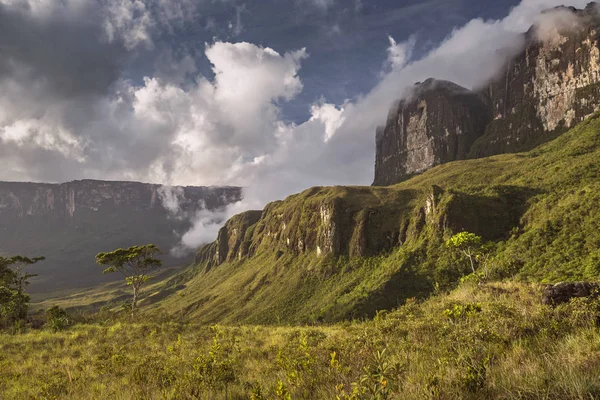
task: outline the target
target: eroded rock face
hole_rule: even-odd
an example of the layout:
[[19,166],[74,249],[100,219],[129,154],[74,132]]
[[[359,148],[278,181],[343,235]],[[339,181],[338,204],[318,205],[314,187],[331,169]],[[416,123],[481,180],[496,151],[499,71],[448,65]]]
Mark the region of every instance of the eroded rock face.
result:
[[263,211],[247,211],[231,218],[227,222],[220,230],[216,241],[212,244],[201,249],[196,256],[196,263],[205,263],[208,270],[227,261],[231,261],[240,260],[247,256],[251,255],[251,232],[248,230],[259,221]]
[[483,157],[495,154],[525,150],[553,138],[584,120],[600,109],[600,13],[597,3],[591,3],[583,10],[562,7],[548,12],[549,18],[555,15],[555,21],[535,26],[528,32],[524,51],[508,63],[504,73],[483,91],[493,115],[493,121],[486,128],[485,133],[474,145],[470,152],[470,157]]
[[556,306],[555,305],[568,302],[573,298],[592,297],[597,297],[599,294],[600,285],[588,282],[578,282],[568,283],[562,282],[554,285],[547,286],[544,291],[542,300],[544,304]]
[[94,257],[98,252],[138,244],[155,243],[166,253],[164,257],[167,264],[176,265],[183,262],[172,257],[168,253],[190,226],[195,213],[201,209],[214,210],[241,199],[241,188],[182,187],[166,188],[161,186],[134,182],[110,182],[86,180],[59,184],[48,184],[0,182],[0,254],[38,256],[46,256],[46,260],[31,271],[40,274],[38,279],[32,281],[32,291],[47,291],[79,286],[88,286],[117,277],[103,276],[96,265]]
[[375,178],[374,185],[390,185],[410,175],[422,172],[436,165],[452,161],[466,158],[472,145],[483,133],[486,125],[491,119],[487,107],[480,96],[451,82],[430,79],[416,85],[408,99],[400,102],[390,110],[385,128],[380,128],[377,133]]
[[527,195],[520,192],[522,188],[498,187],[494,193],[487,196],[476,196],[432,186],[425,191],[354,187],[334,188],[313,188],[282,201],[269,204],[262,212],[254,211],[243,213],[231,218],[221,230],[216,241],[201,248],[197,253],[196,262],[202,264],[207,271],[223,263],[250,258],[257,254],[292,255],[314,254],[317,258],[336,257],[356,258],[374,256],[390,251],[411,241],[417,241],[426,232],[436,231],[441,235],[447,230],[473,232],[489,240],[496,240],[505,236],[519,221],[523,210],[520,206],[526,203]]
[[413,95],[391,108],[385,127],[376,131],[376,160],[374,185],[390,185],[404,180],[413,174],[420,173],[436,165],[466,158],[486,157],[491,155],[528,150],[557,136],[600,110],[600,6],[592,2],[583,10],[561,7],[548,11],[547,16],[524,36],[525,49],[507,62],[504,72],[484,88],[474,93],[451,83],[429,80],[415,87]]

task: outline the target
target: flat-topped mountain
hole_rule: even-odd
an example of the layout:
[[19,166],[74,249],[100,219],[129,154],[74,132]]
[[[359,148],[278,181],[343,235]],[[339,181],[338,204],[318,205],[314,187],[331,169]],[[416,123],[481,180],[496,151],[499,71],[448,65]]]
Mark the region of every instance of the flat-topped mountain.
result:
[[396,182],[398,176],[408,176],[422,172],[436,165],[451,161],[467,158],[472,145],[483,133],[487,125],[491,120],[491,114],[482,96],[451,82],[431,79],[424,82],[416,84],[407,99],[402,100],[391,109],[385,127],[377,132],[376,169],[375,185],[388,185]]
[[385,127],[377,130],[376,148],[375,185],[391,185],[437,165],[452,161],[527,150],[554,138],[585,119],[600,109],[600,9],[597,3],[591,3],[583,10],[561,7],[546,12],[549,21],[535,25],[525,35],[525,47],[516,57],[507,60],[502,73],[483,88],[470,91],[448,82],[431,80],[417,84],[406,99],[391,108]]
[[[95,265],[94,255],[98,252],[135,244],[154,243],[168,253],[190,226],[195,213],[204,208],[214,210],[241,199],[241,189],[236,187],[166,187],[158,185],[133,182],[110,182],[89,180],[58,184],[0,182],[0,253],[9,255],[22,254],[33,256],[43,255],[48,259],[31,270],[41,275],[32,281],[32,291],[45,291],[92,285],[115,277],[101,275],[101,269]],[[167,265],[180,265],[184,260],[172,258],[167,254],[165,258]]]

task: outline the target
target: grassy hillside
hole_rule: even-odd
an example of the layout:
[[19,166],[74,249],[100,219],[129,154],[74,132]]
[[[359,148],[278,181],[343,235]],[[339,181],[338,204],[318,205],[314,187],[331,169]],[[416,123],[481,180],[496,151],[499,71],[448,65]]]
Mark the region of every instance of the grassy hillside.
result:
[[540,288],[534,284],[495,283],[483,285],[465,285],[449,293],[434,296],[423,302],[413,300],[393,312],[379,314],[370,322],[349,322],[327,326],[210,326],[178,322],[178,315],[170,315],[169,320],[146,322],[114,319],[114,314],[104,312],[95,322],[81,323],[62,332],[32,331],[18,335],[0,334],[1,399],[17,399],[291,399],[591,399],[600,397],[600,332],[596,326],[600,313],[600,302],[579,299],[553,309],[541,303]]
[[[248,255],[241,257],[234,252],[223,264],[207,268],[205,252],[218,245],[214,244],[199,252],[205,261],[195,267],[196,274],[183,288],[157,305],[158,310],[168,313],[181,312],[199,322],[235,322],[258,323],[336,321],[349,318],[374,315],[378,309],[389,309],[402,303],[408,298],[425,296],[435,288],[451,288],[467,270],[442,244],[452,232],[463,230],[474,231],[493,241],[496,249],[488,273],[491,279],[514,279],[533,282],[554,282],[562,280],[596,279],[600,271],[600,178],[600,119],[592,118],[553,141],[529,152],[445,164],[397,185],[389,187],[347,187],[313,188],[285,200],[268,205],[259,221],[244,229],[244,238],[236,240],[240,248],[248,248]],[[340,211],[338,225],[343,224],[338,256],[318,256],[318,251],[310,250],[323,234],[324,227],[319,221],[320,209],[326,204],[334,204]],[[283,218],[286,222],[287,245],[277,225]],[[303,253],[294,249],[298,241],[307,248]],[[363,253],[352,250],[362,245]]]
[[[119,305],[127,296],[126,287],[115,285],[36,304],[38,310],[57,304],[71,309],[70,323],[42,325],[43,314],[35,314],[29,325],[21,323],[0,334],[0,398],[15,399],[322,399],[600,399],[600,299],[575,299],[554,308],[541,303],[542,283],[563,280],[597,280],[600,273],[600,212],[599,203],[600,119],[594,118],[531,152],[446,164],[395,186],[382,188],[360,187],[313,188],[270,205],[265,210],[234,217],[221,232],[216,242],[198,251],[197,264],[179,273],[168,272],[146,289],[141,313],[131,320]],[[469,265],[447,249],[444,242],[454,231],[472,231],[492,242],[483,284],[469,277]],[[97,314],[87,315],[105,305]]]

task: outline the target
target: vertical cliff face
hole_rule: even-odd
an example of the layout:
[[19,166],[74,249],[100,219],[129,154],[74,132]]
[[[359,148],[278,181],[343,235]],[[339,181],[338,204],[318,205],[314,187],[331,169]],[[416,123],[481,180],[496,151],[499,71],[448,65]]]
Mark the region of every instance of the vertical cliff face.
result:
[[[41,276],[31,284],[33,290],[53,290],[77,286],[88,286],[111,278],[103,277],[95,264],[94,256],[98,252],[136,244],[155,243],[167,253],[178,241],[180,237],[190,226],[195,213],[201,209],[215,210],[241,199],[241,189],[233,187],[218,188],[206,187],[168,187],[132,182],[109,182],[85,180],[59,184],[47,184],[0,182],[0,254],[23,254],[33,256],[42,255],[47,257],[46,261],[36,266],[35,271]],[[166,254],[165,261],[169,264],[178,264],[184,261],[175,259]]]
[[499,188],[492,195],[478,196],[447,190],[434,186],[425,190],[412,190],[382,187],[378,188],[344,187],[324,188],[316,187],[278,202],[271,203],[262,211],[250,211],[232,217],[220,231],[216,241],[201,248],[196,255],[196,261],[207,271],[226,262],[246,260],[261,254],[293,255],[313,254],[316,258],[339,257],[359,258],[382,254],[407,243],[419,241],[427,231],[441,234],[447,229],[457,232],[467,230],[481,235],[487,239],[503,238],[520,219],[520,205],[525,203],[523,194],[516,188]]
[[563,20],[535,26],[527,33],[527,46],[523,52],[508,62],[505,72],[483,91],[493,115],[493,120],[486,128],[485,133],[475,144],[470,152],[470,157],[483,157],[495,154],[525,150],[553,138],[587,118],[600,109],[600,15],[597,3],[591,3],[584,11],[571,8],[560,8],[549,12],[562,14]]
[[377,132],[376,147],[375,185],[388,185],[398,182],[399,178],[422,172],[438,164],[466,158],[473,143],[483,134],[485,127],[491,118],[487,107],[480,96],[451,82],[430,79],[415,86],[408,99],[400,101],[390,112],[385,127]]
[[385,127],[377,130],[375,176],[374,185],[389,185],[403,180],[413,174],[422,172],[438,164],[461,159],[484,157],[497,154],[527,150],[553,138],[600,110],[600,7],[595,3],[591,3],[583,10],[562,7],[548,11],[546,16],[526,33],[525,48],[519,55],[507,61],[504,72],[483,89],[475,93],[448,82],[441,83],[431,80],[417,86],[413,95],[392,108]]

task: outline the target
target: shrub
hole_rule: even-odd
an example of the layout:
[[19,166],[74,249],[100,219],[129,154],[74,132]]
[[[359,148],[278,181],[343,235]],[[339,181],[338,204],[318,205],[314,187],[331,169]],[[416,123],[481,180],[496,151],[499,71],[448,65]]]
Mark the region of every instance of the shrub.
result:
[[73,323],[66,311],[58,306],[54,306],[46,311],[46,324],[49,329],[55,332],[63,330],[69,327]]

